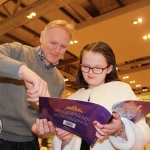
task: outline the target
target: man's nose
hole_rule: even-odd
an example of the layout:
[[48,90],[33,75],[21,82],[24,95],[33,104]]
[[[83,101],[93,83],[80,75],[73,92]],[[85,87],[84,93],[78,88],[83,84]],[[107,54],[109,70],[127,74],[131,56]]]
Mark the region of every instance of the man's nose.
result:
[[58,44],[55,49],[55,52],[59,53],[61,49],[61,48]]

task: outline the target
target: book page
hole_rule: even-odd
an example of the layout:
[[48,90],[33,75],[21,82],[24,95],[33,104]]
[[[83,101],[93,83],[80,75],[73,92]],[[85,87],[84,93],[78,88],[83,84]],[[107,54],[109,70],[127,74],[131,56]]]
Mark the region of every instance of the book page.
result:
[[121,117],[124,117],[134,122],[135,123],[137,122],[148,114],[150,113],[150,102],[135,100],[126,100],[128,101],[123,101],[115,104],[112,108],[113,111],[118,113],[118,115],[119,113]]

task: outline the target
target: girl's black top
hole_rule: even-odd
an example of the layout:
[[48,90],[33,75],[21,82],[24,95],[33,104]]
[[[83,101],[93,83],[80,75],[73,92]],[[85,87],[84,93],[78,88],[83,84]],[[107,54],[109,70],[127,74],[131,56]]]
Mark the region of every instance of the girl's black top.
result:
[[85,141],[82,139],[80,150],[90,150],[89,144]]

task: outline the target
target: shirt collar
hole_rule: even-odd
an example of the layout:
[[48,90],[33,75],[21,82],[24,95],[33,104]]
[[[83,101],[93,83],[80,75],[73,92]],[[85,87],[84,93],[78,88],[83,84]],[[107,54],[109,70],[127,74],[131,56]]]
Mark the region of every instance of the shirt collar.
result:
[[51,68],[53,68],[59,64],[59,62],[56,63],[51,65],[46,65],[46,63],[44,61],[44,55],[40,47],[38,47],[37,51],[40,59],[43,64],[44,67],[48,70]]

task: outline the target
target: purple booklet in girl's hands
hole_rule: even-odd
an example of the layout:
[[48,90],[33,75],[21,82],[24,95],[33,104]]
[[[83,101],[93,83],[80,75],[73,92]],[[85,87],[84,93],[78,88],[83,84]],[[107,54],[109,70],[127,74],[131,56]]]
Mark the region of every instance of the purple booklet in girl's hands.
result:
[[[100,105],[93,103],[85,101],[76,100],[70,99],[66,99],[50,97],[40,97],[39,100],[39,105],[40,119],[46,118],[50,121],[52,121],[55,126],[63,129],[76,135],[81,137],[83,139],[92,147],[95,143],[97,139],[95,135],[96,131],[93,125],[93,122],[96,121],[100,122],[102,124],[106,124],[110,122],[112,118],[112,114],[104,107]],[[117,112],[122,116],[134,121],[132,122],[136,122],[148,114],[150,111],[149,106],[150,108],[150,102],[147,102],[135,100],[129,100],[127,101],[123,101],[114,105],[111,110]]]

